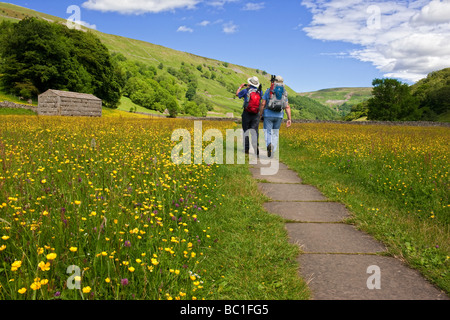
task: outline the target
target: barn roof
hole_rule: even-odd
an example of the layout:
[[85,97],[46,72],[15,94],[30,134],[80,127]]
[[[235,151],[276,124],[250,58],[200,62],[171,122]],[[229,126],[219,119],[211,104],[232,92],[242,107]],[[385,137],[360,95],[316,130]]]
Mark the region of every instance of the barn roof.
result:
[[44,95],[56,95],[61,97],[76,98],[88,100],[102,100],[91,94],[81,93],[65,91],[56,90],[52,89],[50,89],[45,92],[41,94]]

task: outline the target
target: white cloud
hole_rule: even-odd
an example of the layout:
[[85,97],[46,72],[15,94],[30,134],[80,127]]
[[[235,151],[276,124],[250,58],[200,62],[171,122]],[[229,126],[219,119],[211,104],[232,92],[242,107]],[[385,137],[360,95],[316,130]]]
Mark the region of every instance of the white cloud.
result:
[[305,0],[301,3],[310,10],[313,15],[312,23],[303,29],[311,38],[332,41],[342,41],[360,45],[361,49],[350,52],[348,56],[362,61],[371,63],[387,76],[414,82],[424,77],[430,72],[450,66],[450,0],[436,0],[428,1],[422,0],[400,1],[342,0],[319,1]]
[[209,25],[210,23],[211,25],[211,22],[207,20],[205,20],[201,22],[197,25],[205,27]]
[[238,32],[238,26],[234,24],[235,23],[231,21],[224,24],[223,25],[223,32],[227,34],[232,34]]
[[223,8],[224,5],[228,3],[238,2],[240,0],[207,0],[206,3],[208,5],[218,8]]
[[261,3],[248,3],[244,6],[243,10],[248,11],[257,11],[265,8],[265,3],[263,2]]
[[87,0],[81,5],[85,8],[105,12],[118,12],[124,14],[140,14],[149,12],[152,13],[156,13],[166,11],[171,11],[177,9],[193,9],[202,0]]
[[450,1],[446,0],[442,1],[438,1],[434,0],[427,5],[422,8],[420,12],[413,16],[412,21],[417,23],[428,24],[433,24],[450,23]]
[[183,25],[184,26],[180,26],[177,30],[177,32],[187,32],[192,33],[194,30],[191,28],[187,27]]

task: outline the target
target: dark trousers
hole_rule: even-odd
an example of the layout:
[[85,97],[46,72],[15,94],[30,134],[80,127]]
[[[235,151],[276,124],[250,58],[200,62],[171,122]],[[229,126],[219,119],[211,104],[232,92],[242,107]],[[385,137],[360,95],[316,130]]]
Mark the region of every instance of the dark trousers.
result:
[[242,126],[244,133],[244,149],[247,154],[250,148],[250,140],[249,136],[251,136],[253,149],[259,154],[259,148],[258,150],[259,144],[259,123],[260,121],[259,114],[250,113],[244,110],[242,116]]

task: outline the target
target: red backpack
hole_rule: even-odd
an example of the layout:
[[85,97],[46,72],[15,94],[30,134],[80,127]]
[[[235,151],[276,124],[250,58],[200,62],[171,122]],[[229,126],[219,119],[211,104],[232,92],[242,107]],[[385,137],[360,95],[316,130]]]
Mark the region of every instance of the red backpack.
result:
[[250,88],[248,89],[247,98],[247,103],[245,109],[246,112],[257,114],[259,111],[261,99],[261,93],[255,88]]

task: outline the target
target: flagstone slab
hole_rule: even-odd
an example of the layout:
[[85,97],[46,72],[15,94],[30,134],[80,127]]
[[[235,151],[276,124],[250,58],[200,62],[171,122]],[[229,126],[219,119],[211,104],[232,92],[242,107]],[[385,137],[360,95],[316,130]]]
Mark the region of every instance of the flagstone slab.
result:
[[365,233],[355,229],[353,226],[341,223],[287,223],[286,227],[291,242],[299,245],[304,253],[371,253],[386,252],[386,247]]
[[326,201],[327,199],[318,189],[312,186],[299,184],[289,184],[267,183],[259,183],[258,186],[263,194],[275,201]]
[[258,180],[263,180],[272,183],[278,183],[299,184],[303,182],[298,176],[296,172],[291,170],[281,169],[277,169],[279,170],[274,169],[273,172],[261,170],[261,168],[249,168],[254,178]]
[[300,265],[299,275],[307,281],[312,293],[312,300],[449,300],[448,296],[429,282],[417,271],[410,268],[397,259],[392,257],[373,255],[318,254],[302,254],[297,258]]
[[265,209],[269,212],[280,216],[287,220],[299,222],[339,222],[350,216],[350,215],[345,206],[339,203],[331,202],[269,202],[264,204]]
[[279,170],[288,170],[289,168],[283,163],[282,163],[275,159],[267,158],[265,159],[261,157],[261,159],[258,159],[258,161],[254,163],[249,162],[250,169],[251,168],[266,168],[275,167]]

